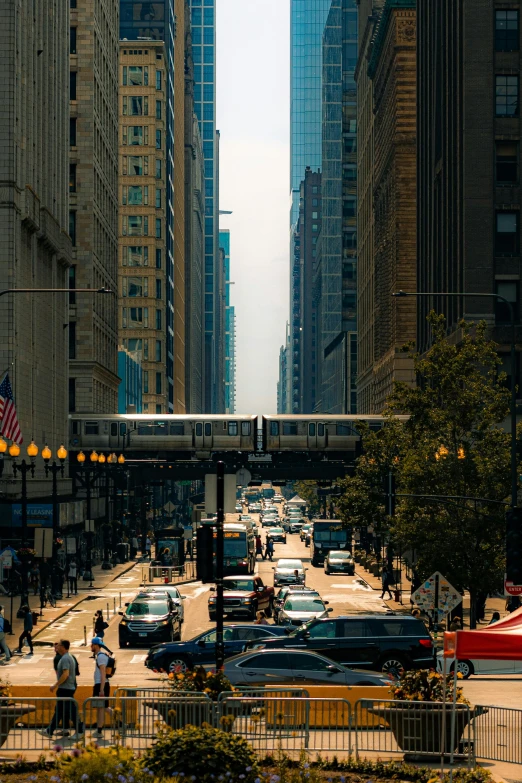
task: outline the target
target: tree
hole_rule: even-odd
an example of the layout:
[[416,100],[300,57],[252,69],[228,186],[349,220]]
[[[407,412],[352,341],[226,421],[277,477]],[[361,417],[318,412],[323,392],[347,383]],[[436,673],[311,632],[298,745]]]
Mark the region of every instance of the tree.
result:
[[509,392],[505,385],[505,375],[498,372],[500,362],[495,344],[486,338],[486,324],[482,322],[476,325],[460,322],[461,340],[454,344],[445,337],[445,317],[431,313],[428,319],[432,330],[432,346],[425,356],[414,355],[414,366],[420,383],[414,388],[398,383],[389,400],[389,411],[409,414],[410,418],[404,425],[406,445],[397,465],[398,494],[402,496],[392,530],[404,546],[415,549],[419,572],[422,578],[439,569],[459,590],[469,590],[471,603],[471,627],[475,626],[476,609],[483,597],[500,587],[505,563],[505,513],[510,484],[509,455],[509,435],[501,426],[509,411]]
[[317,486],[317,482],[313,481],[297,481],[295,484],[295,491],[301,498],[307,502],[310,517],[318,516],[321,511],[321,505],[320,500],[316,493]]

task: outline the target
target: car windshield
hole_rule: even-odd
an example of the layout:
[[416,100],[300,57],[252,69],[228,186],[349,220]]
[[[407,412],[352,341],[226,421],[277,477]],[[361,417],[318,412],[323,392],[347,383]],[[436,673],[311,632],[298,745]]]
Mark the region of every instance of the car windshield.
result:
[[347,552],[336,551],[330,553],[330,559],[351,559],[351,554]]
[[136,616],[139,615],[145,616],[146,615],[165,615],[169,613],[169,607],[167,601],[140,601],[131,603],[127,609],[127,614]]
[[289,598],[285,601],[284,608],[285,611],[305,612],[323,612],[325,608],[323,601],[319,598],[303,598],[294,596]]
[[224,581],[224,589],[232,591],[232,590],[243,591],[254,591],[254,581],[251,579],[236,579],[228,580],[228,579]]
[[303,568],[302,562],[299,560],[290,560],[282,559],[277,562],[277,569],[291,569],[296,570],[294,569],[302,570]]
[[272,530],[272,534],[276,533],[280,533],[284,532],[283,529],[283,528],[278,527],[274,527]]

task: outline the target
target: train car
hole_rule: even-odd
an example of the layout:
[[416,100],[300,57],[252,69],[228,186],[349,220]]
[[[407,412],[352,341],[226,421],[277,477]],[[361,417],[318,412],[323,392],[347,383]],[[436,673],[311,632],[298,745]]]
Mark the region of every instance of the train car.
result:
[[69,414],[70,432],[70,449],[77,451],[81,449],[85,451],[94,449],[128,453],[153,452],[172,453],[186,456],[190,453],[205,456],[213,452],[240,451],[256,451],[257,416],[252,415],[240,416],[211,415],[207,416],[181,415],[146,415],[130,414],[108,415]]
[[[357,428],[357,423],[364,420],[372,430],[379,430],[386,420],[383,416],[330,415],[288,415],[266,415],[262,417],[263,450],[267,453],[300,452],[346,455],[346,452],[358,453],[360,449],[360,435]],[[408,417],[397,417],[405,422]]]

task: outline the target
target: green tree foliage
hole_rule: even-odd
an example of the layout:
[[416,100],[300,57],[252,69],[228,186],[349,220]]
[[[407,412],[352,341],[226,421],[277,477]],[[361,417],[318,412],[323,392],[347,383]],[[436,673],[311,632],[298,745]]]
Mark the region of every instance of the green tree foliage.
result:
[[316,495],[317,482],[313,481],[299,481],[295,483],[295,493],[300,497],[307,502],[310,518],[317,516],[320,512],[321,508],[320,498]]
[[[342,503],[344,520],[350,517],[358,524],[376,523],[383,527],[391,523],[391,532],[403,547],[415,551],[421,579],[438,569],[459,589],[470,591],[473,609],[477,597],[500,588],[505,562],[505,507],[502,502],[508,500],[510,484],[509,435],[502,427],[509,410],[509,392],[505,386],[505,375],[499,373],[500,361],[494,344],[486,338],[486,325],[461,322],[459,343],[447,340],[444,317],[431,313],[428,320],[432,331],[433,346],[424,356],[414,355],[414,365],[418,380],[416,388],[398,382],[388,402],[388,415],[406,414],[410,417],[402,426],[391,423],[377,435],[370,435],[365,444],[365,454],[359,461],[355,477],[347,481]],[[390,470],[395,472],[398,498],[396,518],[387,519],[382,493],[386,473]],[[393,431],[394,425],[401,430],[399,435]]]

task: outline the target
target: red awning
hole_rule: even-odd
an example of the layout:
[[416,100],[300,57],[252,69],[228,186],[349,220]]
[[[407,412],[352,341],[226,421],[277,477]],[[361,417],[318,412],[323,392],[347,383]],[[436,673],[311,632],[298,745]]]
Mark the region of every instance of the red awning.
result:
[[444,649],[446,657],[455,657],[460,660],[467,659],[522,660],[522,607],[498,622],[484,628],[469,631],[445,632],[444,637]]

